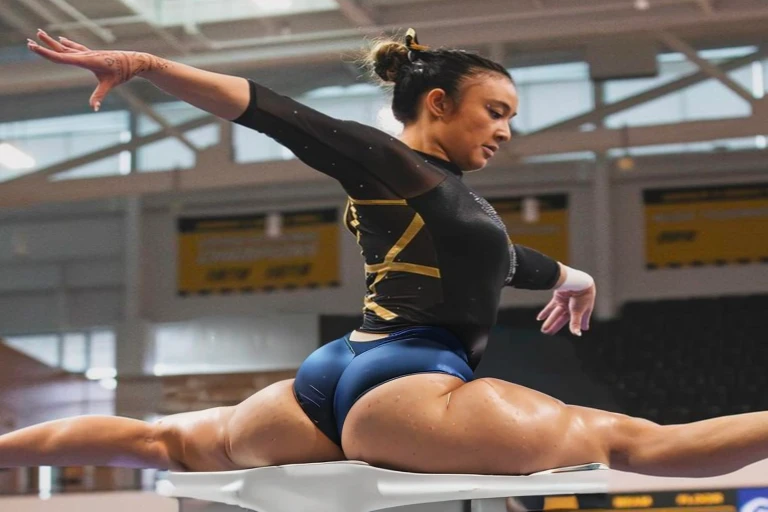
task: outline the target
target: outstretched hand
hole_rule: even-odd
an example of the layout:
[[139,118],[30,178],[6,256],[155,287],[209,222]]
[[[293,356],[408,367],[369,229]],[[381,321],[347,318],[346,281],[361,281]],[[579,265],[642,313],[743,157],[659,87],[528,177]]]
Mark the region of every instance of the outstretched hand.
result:
[[537,321],[544,321],[541,330],[544,334],[553,335],[560,331],[567,323],[571,333],[580,337],[583,330],[588,330],[596,296],[596,288],[594,284],[590,287],[581,291],[556,290],[551,300],[537,316]]
[[52,62],[77,66],[93,72],[98,81],[98,85],[91,96],[89,104],[95,111],[99,110],[103,100],[111,89],[129,80],[134,76],[149,69],[152,64],[152,56],[135,52],[117,51],[94,51],[83,45],[63,37],[56,40],[42,30],[38,30],[37,37],[44,45],[39,44],[32,39],[28,39],[28,49]]

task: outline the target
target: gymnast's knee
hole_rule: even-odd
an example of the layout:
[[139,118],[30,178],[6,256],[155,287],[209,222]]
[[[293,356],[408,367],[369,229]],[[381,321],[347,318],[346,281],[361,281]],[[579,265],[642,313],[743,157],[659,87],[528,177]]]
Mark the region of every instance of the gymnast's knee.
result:
[[664,426],[645,419],[616,414],[606,434],[609,449],[610,465],[615,469],[634,471],[641,469],[650,464],[657,458],[657,453],[664,451],[665,440],[667,434]]
[[172,422],[168,422],[161,419],[149,424],[149,430],[148,434],[145,438],[146,448],[151,453],[152,457],[165,464],[168,467],[160,469],[168,469],[178,471],[185,471],[188,469],[185,463],[185,446],[183,434],[180,428]]

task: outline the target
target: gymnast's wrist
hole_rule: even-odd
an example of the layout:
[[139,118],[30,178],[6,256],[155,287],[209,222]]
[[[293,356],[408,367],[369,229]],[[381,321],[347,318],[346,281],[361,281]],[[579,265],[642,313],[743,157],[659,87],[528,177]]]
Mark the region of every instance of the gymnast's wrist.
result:
[[569,291],[573,291],[577,292],[586,290],[594,286],[594,279],[588,274],[582,271],[567,266],[559,262],[560,270],[560,277],[555,287],[556,290]]
[[124,52],[128,57],[131,76],[139,76],[151,81],[156,72],[160,72],[164,71],[170,67],[172,62],[152,54],[144,52]]

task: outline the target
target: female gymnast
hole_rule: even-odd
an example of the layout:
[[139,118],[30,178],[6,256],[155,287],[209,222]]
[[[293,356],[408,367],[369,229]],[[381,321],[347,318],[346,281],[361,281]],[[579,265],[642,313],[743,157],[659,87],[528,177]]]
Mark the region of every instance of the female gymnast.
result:
[[391,469],[432,473],[520,474],[591,462],[604,462],[617,469],[665,476],[707,476],[727,473],[768,456],[768,413],[753,413],[680,425],[658,425],[646,420],[566,404],[535,391],[497,379],[473,379],[473,371],[482,356],[504,285],[525,289],[554,289],[553,298],[538,316],[544,333],[554,334],[567,324],[575,336],[588,328],[596,291],[591,277],[509,240],[504,225],[490,206],[461,180],[463,172],[481,169],[510,137],[510,120],[517,112],[518,98],[513,81],[503,66],[470,52],[421,46],[411,29],[403,42],[381,42],[371,51],[370,64],[377,75],[394,86],[393,111],[405,128],[399,139],[359,123],[335,120],[244,78],[208,72],[145,53],[122,51],[93,51],[66,38],[53,39],[41,30],[37,35],[42,44],[29,40],[29,49],[52,62],[79,66],[95,73],[99,83],[89,102],[97,111],[109,90],[139,75],[174,96],[222,118],[263,132],[291,149],[304,163],[336,179],[350,196],[345,221],[362,248],[368,285],[362,328],[316,350],[302,365],[295,380],[276,383],[237,405],[171,416],[152,424],[120,417],[73,417],[29,427],[0,437],[0,467],[51,465],[100,465],[199,471],[231,470],[281,464],[355,459]]

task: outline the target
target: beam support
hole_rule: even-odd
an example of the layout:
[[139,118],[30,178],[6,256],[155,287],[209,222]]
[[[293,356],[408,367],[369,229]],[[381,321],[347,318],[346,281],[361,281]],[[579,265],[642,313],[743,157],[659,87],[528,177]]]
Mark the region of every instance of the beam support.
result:
[[709,16],[714,16],[715,12],[714,0],[695,0],[705,14]]
[[342,14],[358,26],[371,27],[376,25],[376,22],[371,12],[360,5],[357,0],[336,0]]
[[[182,133],[158,114],[148,105],[132,92],[124,85],[121,87],[116,88],[113,92],[124,99],[133,109],[137,110],[155,121],[170,135],[175,137],[186,146],[196,153],[198,153],[198,148]],[[61,23],[61,20],[47,9],[39,4],[38,0],[23,0],[23,2],[49,23]],[[90,39],[76,38],[86,46],[91,47],[96,47]],[[66,4],[65,0],[55,0],[60,3]],[[101,27],[96,26],[101,30],[106,30]],[[114,42],[114,35],[113,38],[110,42]]]
[[[599,291],[596,297],[595,310],[595,317],[604,320],[615,318],[616,310],[613,256],[613,238],[611,190],[611,165],[606,151],[598,151],[593,169],[592,190],[593,209],[592,222],[592,233],[594,241],[594,255],[593,259],[594,277]],[[596,82],[593,93],[595,106],[602,106],[604,102],[604,82]]]
[[[102,27],[89,18],[65,0],[49,0],[49,2],[53,4],[65,13],[75,20],[81,22],[83,26],[104,42],[108,44],[115,42],[116,38],[111,31]],[[36,0],[25,0],[28,1],[38,1]]]
[[[223,143],[200,152],[195,168],[181,171],[156,172],[50,182],[39,177],[5,183],[0,186],[0,208],[17,208],[43,203],[84,200],[135,195],[287,184],[311,184],[334,183],[330,178],[309,168],[298,160],[237,164],[231,158],[227,158],[228,144],[223,136]],[[765,120],[754,116],[747,118],[638,127],[618,130],[600,129],[590,132],[544,133],[531,137],[518,137],[509,143],[514,154],[512,158],[499,154],[493,164],[495,168],[508,168],[516,165],[521,157],[545,154],[585,151],[604,152],[611,148],[624,147],[627,133],[634,146],[679,143],[751,136],[763,133],[765,129]],[[101,158],[150,142],[146,136],[106,150],[97,157]],[[201,125],[212,120],[206,119],[185,123],[184,130]],[[164,135],[152,134],[153,140],[160,140]],[[79,164],[70,162],[63,170]],[[91,154],[87,160],[92,161],[98,158]]]
[[692,62],[699,66],[700,69],[709,76],[718,80],[731,90],[754,106],[757,100],[752,93],[736,82],[725,72],[717,66],[700,57],[695,49],[687,43],[675,35],[665,31],[659,31],[657,34],[658,39],[670,48],[683,54]]
[[[105,148],[58,163],[18,177],[2,182],[3,187],[15,183],[38,183],[46,177],[51,176],[78,166],[85,165],[101,159],[109,157],[124,151],[132,151],[140,146],[161,140],[169,136],[169,131],[163,129],[143,137],[133,137],[131,141]],[[217,121],[216,116],[209,115],[183,123],[175,127],[178,131],[184,131],[194,129]]]
[[764,116],[755,115],[751,117],[714,120],[706,120],[645,126],[630,127],[618,129],[599,128],[592,131],[547,131],[514,138],[507,144],[507,152],[519,158],[540,155],[586,151],[606,151],[610,149],[626,147],[626,139],[630,140],[633,147],[678,143],[701,142],[721,139],[754,136],[764,133],[767,124]]
[[0,19],[2,19],[8,24],[17,30],[19,34],[25,37],[34,32],[35,29],[29,20],[20,15],[18,12],[12,9],[6,4],[0,2]]
[[[703,71],[700,71],[616,102],[599,107],[591,111],[553,124],[525,136],[526,138],[539,133],[553,131],[559,131],[570,128],[574,128],[587,123],[598,123],[603,119],[608,116],[651,101],[708,79],[711,76]],[[733,59],[720,65],[720,71],[725,72],[737,69],[768,56],[768,45],[761,48],[756,52],[746,56]]]

